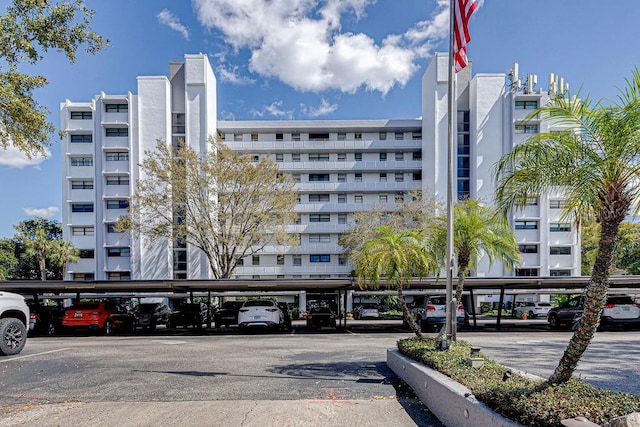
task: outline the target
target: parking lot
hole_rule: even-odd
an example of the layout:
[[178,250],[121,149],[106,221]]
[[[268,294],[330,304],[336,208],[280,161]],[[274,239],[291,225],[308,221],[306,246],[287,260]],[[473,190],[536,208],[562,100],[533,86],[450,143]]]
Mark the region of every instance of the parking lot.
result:
[[[397,321],[353,321],[351,330],[310,332],[298,320],[291,332],[242,334],[223,330],[197,335],[190,329],[159,331],[152,335],[100,336],[87,335],[31,338],[20,356],[0,358],[0,409],[7,425],[31,424],[47,419],[46,425],[64,425],[67,416],[87,417],[101,425],[116,425],[112,412],[118,407],[118,417],[130,417],[131,425],[142,425],[155,420],[154,416],[163,416],[161,426],[181,411],[190,411],[183,424],[198,425],[207,408],[216,408],[216,414],[227,418],[212,420],[208,425],[238,425],[261,406],[268,413],[276,408],[286,417],[286,413],[299,414],[306,423],[291,423],[287,425],[304,425],[321,416],[336,417],[353,425],[438,425],[427,410],[412,395],[386,366],[386,349],[394,347],[398,339],[410,336]],[[481,348],[484,353],[510,367],[547,377],[555,366],[571,335],[571,331],[550,331],[543,320],[507,324],[500,333],[491,329],[459,332],[459,337]],[[640,376],[637,363],[640,358],[640,331],[608,331],[598,333],[575,374],[599,386],[640,395]],[[145,418],[133,418],[134,406],[161,403],[162,410],[154,407]],[[349,417],[360,409],[372,417],[369,424],[354,422]],[[131,408],[128,416],[125,407]]]

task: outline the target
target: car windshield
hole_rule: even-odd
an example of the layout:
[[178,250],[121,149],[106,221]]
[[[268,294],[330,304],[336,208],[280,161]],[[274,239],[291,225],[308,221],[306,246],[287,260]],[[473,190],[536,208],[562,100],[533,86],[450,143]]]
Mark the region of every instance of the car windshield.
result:
[[77,303],[79,304],[75,304],[69,309],[80,310],[85,310],[98,309],[100,304],[101,303]]
[[325,313],[329,314],[332,313],[331,309],[327,307],[318,307],[320,308],[315,308],[311,310],[311,313]]
[[626,305],[633,305],[634,303],[633,299],[631,297],[627,296],[611,296],[607,298],[607,304]]
[[430,297],[428,301],[429,304],[440,305],[446,305],[446,298],[444,297]]
[[551,304],[549,303],[544,302],[540,302],[539,304],[538,302],[538,306],[545,307],[551,307]]
[[156,304],[140,304],[138,307],[138,312],[141,313],[153,313],[155,310],[157,306]]
[[242,305],[243,303],[244,302],[236,301],[228,301],[230,302],[225,302],[223,303],[221,308],[224,309],[236,309]]
[[247,301],[244,303],[244,307],[259,307],[272,306],[275,304],[271,301],[267,300],[249,300],[251,301]]

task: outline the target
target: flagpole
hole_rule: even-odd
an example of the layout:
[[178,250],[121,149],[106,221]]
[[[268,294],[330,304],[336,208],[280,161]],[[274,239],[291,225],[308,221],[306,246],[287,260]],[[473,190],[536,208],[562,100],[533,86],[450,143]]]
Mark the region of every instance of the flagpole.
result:
[[445,330],[446,348],[449,348],[452,340],[456,339],[455,322],[456,304],[453,298],[454,249],[453,229],[454,213],[454,156],[456,123],[455,72],[454,49],[454,23],[456,0],[450,0],[450,32],[448,82],[448,136],[447,165],[447,234],[446,257],[446,309]]

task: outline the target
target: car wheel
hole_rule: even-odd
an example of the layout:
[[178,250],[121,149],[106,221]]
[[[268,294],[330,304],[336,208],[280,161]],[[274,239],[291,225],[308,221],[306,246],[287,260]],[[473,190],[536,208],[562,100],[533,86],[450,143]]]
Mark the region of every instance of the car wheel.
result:
[[46,335],[51,336],[56,334],[56,329],[55,324],[51,323],[49,323],[46,328],[46,332],[45,330]]
[[551,314],[548,319],[549,325],[550,323],[551,328],[556,329],[557,329],[560,327],[560,323],[557,315],[553,314]]
[[0,320],[0,355],[14,355],[20,353],[26,344],[27,334],[26,326],[19,320],[15,318],[5,318]]
[[151,332],[155,332],[157,326],[156,322],[151,322],[149,326],[150,333]]
[[111,335],[113,332],[113,328],[111,320],[106,320],[103,327],[103,331],[104,335]]

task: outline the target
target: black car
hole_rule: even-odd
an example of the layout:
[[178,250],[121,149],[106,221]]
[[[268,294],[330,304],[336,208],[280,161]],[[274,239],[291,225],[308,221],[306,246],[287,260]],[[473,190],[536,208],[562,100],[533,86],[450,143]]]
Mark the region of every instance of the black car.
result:
[[171,310],[167,304],[159,303],[141,303],[136,307],[135,312],[137,319],[137,324],[139,327],[148,328],[152,331],[156,330],[156,326],[162,324],[167,325],[171,314]]
[[31,301],[28,304],[30,311],[30,324],[29,333],[32,335],[54,335],[60,331],[61,329],[62,318],[64,314],[64,309],[61,304],[53,305],[45,305]]
[[203,324],[207,319],[208,315],[208,308],[206,304],[202,303],[183,303],[179,305],[178,310],[171,313],[168,320],[167,327],[171,328],[176,327],[187,327],[191,326],[197,328],[202,328]]
[[214,315],[215,325],[216,328],[227,327],[238,324],[238,315],[240,307],[243,305],[244,301],[225,301],[221,307],[217,309]]
[[309,310],[307,315],[306,322],[307,328],[312,330],[319,329],[323,327],[336,328],[336,321],[337,315],[328,307],[316,307]]

